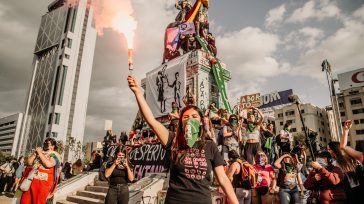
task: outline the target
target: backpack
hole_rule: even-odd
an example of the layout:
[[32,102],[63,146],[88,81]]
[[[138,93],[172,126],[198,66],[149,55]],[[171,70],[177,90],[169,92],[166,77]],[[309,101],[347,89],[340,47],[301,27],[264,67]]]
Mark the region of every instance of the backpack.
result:
[[238,161],[238,162],[240,165],[241,173],[242,177],[240,181],[237,183],[244,189],[250,189],[255,188],[256,184],[256,175],[255,177],[256,172],[255,168],[250,164],[248,162],[244,162]]

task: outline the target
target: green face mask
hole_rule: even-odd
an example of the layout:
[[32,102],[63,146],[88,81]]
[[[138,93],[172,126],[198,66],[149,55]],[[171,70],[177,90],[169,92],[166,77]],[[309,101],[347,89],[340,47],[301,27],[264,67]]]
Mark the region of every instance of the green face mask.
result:
[[194,147],[193,146],[197,140],[199,135],[200,127],[200,122],[196,119],[192,118],[190,119],[184,120],[182,126],[183,124],[182,128],[183,128],[185,132],[185,136],[187,141],[187,145],[190,147]]

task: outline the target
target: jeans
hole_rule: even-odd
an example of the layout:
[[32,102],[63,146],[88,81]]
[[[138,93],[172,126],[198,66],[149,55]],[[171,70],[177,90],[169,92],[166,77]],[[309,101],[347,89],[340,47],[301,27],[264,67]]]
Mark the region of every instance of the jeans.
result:
[[236,188],[235,191],[237,198],[239,202],[239,204],[251,204],[251,198],[252,200],[251,195],[252,197],[251,193],[251,190],[249,190],[241,188]]
[[105,204],[128,204],[129,200],[129,190],[127,185],[125,184],[126,185],[114,186],[110,186],[107,194],[105,200]]
[[280,200],[281,204],[289,204],[294,202],[295,203],[300,203],[299,192],[297,187],[293,189],[286,189],[280,188],[279,192]]

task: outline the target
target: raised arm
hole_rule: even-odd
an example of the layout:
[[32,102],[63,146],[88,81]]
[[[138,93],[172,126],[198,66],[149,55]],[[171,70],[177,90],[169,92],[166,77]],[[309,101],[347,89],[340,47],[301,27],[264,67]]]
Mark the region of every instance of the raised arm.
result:
[[282,160],[286,157],[290,157],[290,155],[289,154],[285,154],[283,155],[274,162],[274,166],[279,169],[282,167],[281,164]]
[[344,124],[343,131],[341,138],[340,144],[340,148],[344,151],[349,155],[354,158],[360,161],[361,162],[363,162],[364,158],[363,152],[357,151],[354,149],[348,146],[347,147],[347,143],[349,131],[352,126],[352,121],[350,120],[346,120]]
[[144,97],[143,92],[137,80],[133,76],[129,75],[127,79],[129,87],[133,92],[135,96],[141,113],[148,124],[152,129],[155,133],[163,145],[167,145],[168,137],[169,133],[166,127],[165,127],[159,122],[154,118],[153,114],[148,105]]
[[259,108],[253,107],[253,110],[256,110],[258,112],[259,116],[260,116],[258,121],[257,122],[257,123],[260,127],[264,119],[264,116],[262,112],[260,111],[262,110],[257,109]]

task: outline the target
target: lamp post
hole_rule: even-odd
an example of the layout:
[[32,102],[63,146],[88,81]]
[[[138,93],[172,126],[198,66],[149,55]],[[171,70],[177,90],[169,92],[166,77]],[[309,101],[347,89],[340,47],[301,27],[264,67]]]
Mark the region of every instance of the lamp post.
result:
[[337,134],[337,137],[340,138],[339,136],[342,131],[341,128],[341,118],[339,110],[338,102],[337,97],[335,90],[334,83],[338,81],[333,79],[331,66],[327,60],[326,58],[322,63],[321,66],[322,68],[322,72],[326,71],[326,74],[329,90],[332,108],[334,117]]
[[315,159],[314,153],[312,148],[311,143],[309,140],[309,138],[306,126],[305,125],[304,121],[299,104],[299,99],[297,95],[290,95],[288,98],[289,101],[296,104],[300,117],[300,118],[305,135],[305,138],[306,144],[308,147],[310,151],[313,162]]

